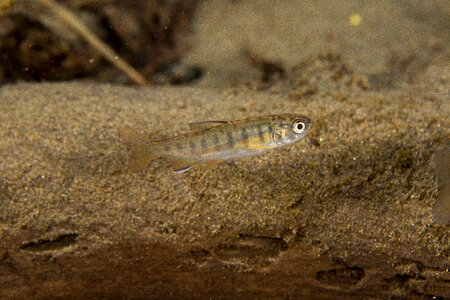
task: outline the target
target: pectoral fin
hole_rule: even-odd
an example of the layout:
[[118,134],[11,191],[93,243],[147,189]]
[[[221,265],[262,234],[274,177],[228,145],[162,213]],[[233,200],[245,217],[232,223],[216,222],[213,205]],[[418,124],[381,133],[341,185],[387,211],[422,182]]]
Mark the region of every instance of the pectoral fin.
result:
[[257,135],[256,137],[251,137],[247,140],[247,144],[245,147],[250,150],[260,150],[269,149],[272,147],[264,143],[261,143],[260,139]]
[[249,144],[248,149],[253,150],[262,150],[271,148],[270,146],[258,145],[250,145]]
[[190,129],[190,130],[195,131],[203,130],[206,129],[218,126],[219,125],[225,124],[229,122],[227,121],[201,121],[203,122],[199,122],[189,123]]
[[165,157],[165,158],[169,163],[173,169],[173,173],[179,174],[177,173],[182,173],[190,169],[196,163],[195,161],[187,160],[179,158],[173,157]]

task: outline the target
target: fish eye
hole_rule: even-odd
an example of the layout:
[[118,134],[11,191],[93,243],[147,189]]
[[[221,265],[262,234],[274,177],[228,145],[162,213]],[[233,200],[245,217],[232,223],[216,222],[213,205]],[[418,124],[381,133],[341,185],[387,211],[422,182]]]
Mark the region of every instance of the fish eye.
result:
[[293,124],[293,128],[294,132],[298,133],[302,133],[305,129],[305,127],[306,127],[304,122],[300,121],[295,121]]

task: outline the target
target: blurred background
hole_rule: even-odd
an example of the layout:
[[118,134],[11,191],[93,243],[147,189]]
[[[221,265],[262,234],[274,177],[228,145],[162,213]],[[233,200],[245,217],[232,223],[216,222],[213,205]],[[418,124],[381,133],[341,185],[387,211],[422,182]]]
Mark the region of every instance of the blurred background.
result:
[[312,56],[323,55],[321,61],[342,60],[367,79],[366,88],[392,88],[413,81],[434,60],[448,62],[450,34],[449,4],[447,0],[423,1],[308,1],[288,0],[275,2],[267,0],[254,1],[144,0],[72,0],[68,1],[30,0],[0,0],[0,83],[14,82],[19,80],[34,81],[48,80],[53,81],[80,79],[116,83],[135,84],[125,74],[116,68],[72,26],[48,7],[49,3],[59,4],[73,14],[120,57],[131,65],[151,84],[189,84],[196,83],[209,86],[225,87],[251,81],[259,87],[274,80]]

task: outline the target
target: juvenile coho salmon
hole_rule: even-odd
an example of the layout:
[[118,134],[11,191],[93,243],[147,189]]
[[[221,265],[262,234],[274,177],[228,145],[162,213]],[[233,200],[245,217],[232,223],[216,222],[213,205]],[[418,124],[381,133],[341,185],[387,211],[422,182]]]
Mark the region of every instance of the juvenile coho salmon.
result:
[[168,161],[172,166],[176,174],[189,170],[193,165],[204,162],[211,166],[224,160],[246,156],[256,155],[264,151],[293,143],[303,138],[309,133],[312,123],[308,117],[295,114],[280,114],[233,121],[211,121],[192,123],[190,125],[192,131],[185,134],[157,141],[150,140],[135,130],[129,127],[122,128],[119,132],[122,142],[127,145],[130,153],[129,162],[131,170],[138,170],[144,168],[151,160],[161,157]]

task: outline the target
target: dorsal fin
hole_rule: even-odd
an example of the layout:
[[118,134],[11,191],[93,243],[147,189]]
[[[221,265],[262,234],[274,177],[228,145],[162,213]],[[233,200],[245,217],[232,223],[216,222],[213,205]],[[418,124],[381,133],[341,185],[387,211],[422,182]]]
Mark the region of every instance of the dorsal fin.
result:
[[204,121],[200,122],[196,122],[190,123],[189,122],[190,130],[195,131],[202,130],[218,126],[219,125],[225,124],[229,122],[227,121]]

